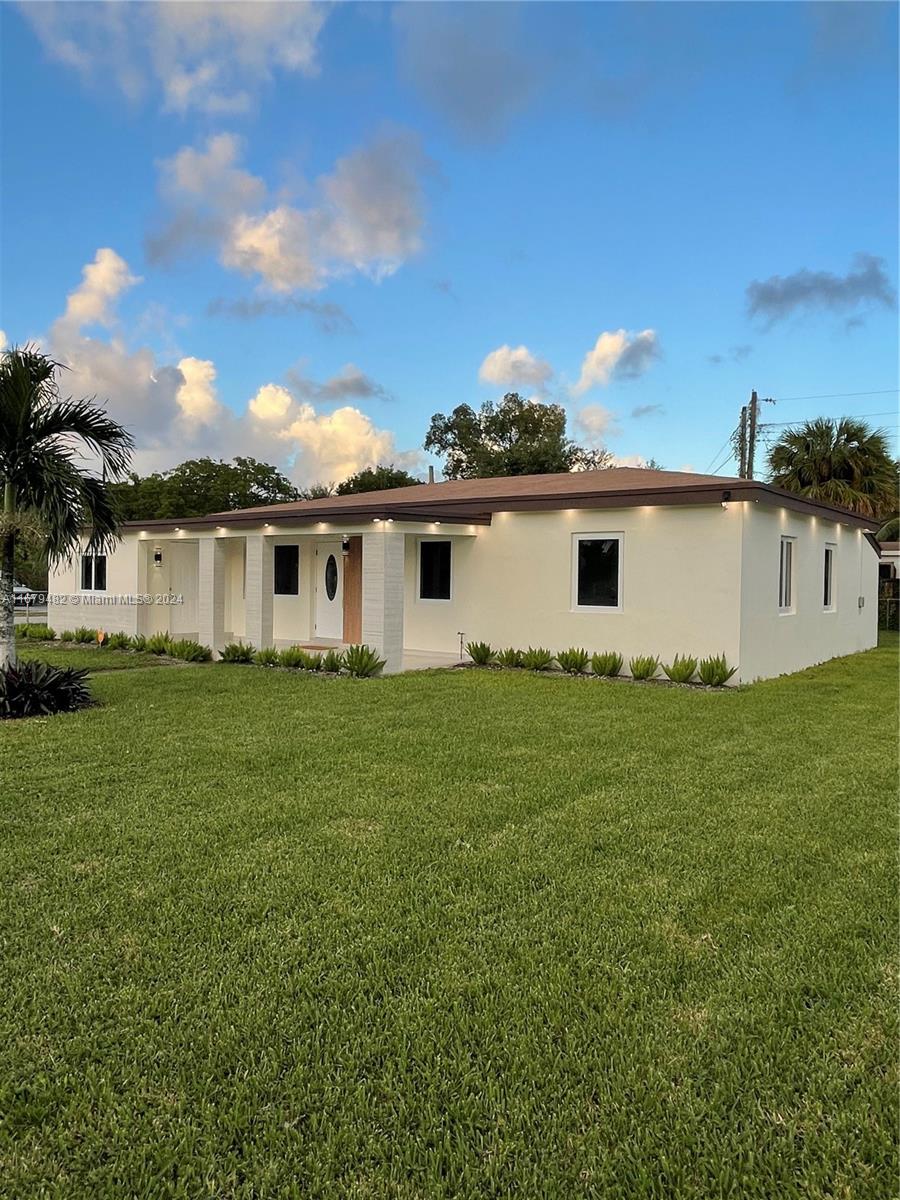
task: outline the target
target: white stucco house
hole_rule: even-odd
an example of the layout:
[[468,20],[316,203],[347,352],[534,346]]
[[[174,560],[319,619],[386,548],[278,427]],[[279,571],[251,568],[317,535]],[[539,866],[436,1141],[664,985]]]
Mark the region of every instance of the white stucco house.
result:
[[601,471],[446,482],[190,518],[129,524],[114,552],[63,565],[51,576],[48,621],[58,630],[84,625],[107,630],[194,638],[217,649],[239,637],[257,647],[365,642],[378,648],[390,670],[459,659],[461,642],[480,639],[501,646],[618,650],[624,655],[723,654],[739,668],[732,683],[766,678],[877,645],[878,551],[869,522],[848,511],[816,503],[757,481],[631,468]]

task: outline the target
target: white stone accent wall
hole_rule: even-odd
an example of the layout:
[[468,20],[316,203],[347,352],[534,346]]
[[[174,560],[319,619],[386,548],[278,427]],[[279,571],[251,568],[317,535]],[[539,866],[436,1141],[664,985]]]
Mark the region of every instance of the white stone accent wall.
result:
[[405,534],[399,531],[363,533],[362,552],[362,641],[375,648],[386,661],[385,673],[400,671],[403,650]]
[[198,605],[198,639],[201,644],[210,646],[214,650],[218,649],[223,640],[225,603],[225,545],[221,539],[207,538],[199,540]]
[[256,649],[273,646],[273,555],[272,544],[269,538],[260,534],[247,534],[246,539],[246,596],[245,620],[246,638]]

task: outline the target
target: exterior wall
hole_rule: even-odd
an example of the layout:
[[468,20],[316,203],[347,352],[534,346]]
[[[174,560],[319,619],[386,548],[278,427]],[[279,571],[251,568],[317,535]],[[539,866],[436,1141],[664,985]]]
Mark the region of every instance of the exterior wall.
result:
[[[738,663],[742,512],[740,504],[716,505],[494,514],[492,526],[479,528],[474,539],[453,539],[451,601],[423,601],[418,598],[416,538],[408,538],[405,567],[405,646],[409,649],[458,651],[460,640],[485,640],[496,646],[545,646],[554,651],[574,645],[594,651],[617,650],[627,659],[636,654],[658,654],[666,660],[678,653],[706,654],[725,653],[730,663]],[[603,612],[573,611],[573,537],[575,533],[622,533],[622,611]]]
[[[867,649],[877,645],[877,557],[861,531],[819,518],[747,502],[745,508],[742,562],[740,677],[745,682],[792,672],[818,662]],[[780,614],[778,604],[780,544],[782,536],[794,537],[793,612]],[[835,545],[833,611],[824,610],[824,544]]]
[[107,557],[107,586],[105,592],[83,592],[80,586],[81,576],[81,554],[76,555],[70,563],[61,563],[50,573],[48,592],[50,598],[58,597],[57,602],[48,603],[47,623],[58,632],[84,626],[112,632],[137,633],[141,609],[135,605],[111,604],[106,601],[119,594],[132,594],[138,592],[138,539],[133,535],[126,535]]

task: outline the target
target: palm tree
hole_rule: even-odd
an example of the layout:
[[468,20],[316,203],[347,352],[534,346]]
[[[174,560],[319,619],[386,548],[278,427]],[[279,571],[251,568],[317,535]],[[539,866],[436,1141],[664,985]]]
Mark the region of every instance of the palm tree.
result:
[[[88,553],[102,552],[117,540],[117,519],[107,482],[123,478],[130,463],[133,441],[129,433],[92,401],[60,398],[56,376],[60,366],[33,346],[13,347],[0,355],[0,478],[3,488],[3,509],[0,530],[0,667],[15,660],[13,568],[17,533],[26,528],[39,528],[51,562],[71,558],[84,541]],[[101,461],[101,479],[79,464],[86,450]]]
[[813,499],[847,508],[872,519],[896,510],[898,487],[898,465],[891,457],[887,439],[883,431],[871,429],[864,421],[853,418],[817,418],[785,432],[769,453],[770,479],[773,484]]

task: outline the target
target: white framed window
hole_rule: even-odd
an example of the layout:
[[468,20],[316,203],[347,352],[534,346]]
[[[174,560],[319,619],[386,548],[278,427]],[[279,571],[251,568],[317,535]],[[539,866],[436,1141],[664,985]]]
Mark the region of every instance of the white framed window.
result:
[[428,602],[449,602],[452,598],[452,545],[449,539],[423,538],[418,541],[417,564],[417,600]]
[[81,591],[87,592],[94,591],[105,591],[107,586],[107,556],[103,554],[83,554],[81,558]]
[[782,535],[780,543],[778,602],[779,612],[787,614],[795,612],[794,603],[794,548],[795,538]]
[[826,543],[824,548],[823,565],[823,610],[830,612],[836,611],[834,568],[836,557],[836,544]]
[[598,532],[572,534],[572,611],[617,612],[622,610],[623,592],[623,533]]

